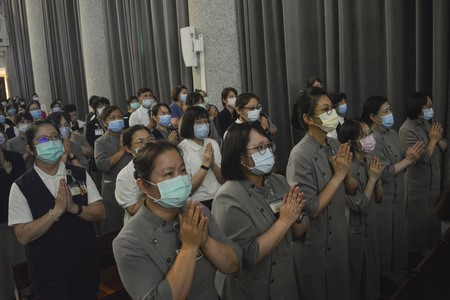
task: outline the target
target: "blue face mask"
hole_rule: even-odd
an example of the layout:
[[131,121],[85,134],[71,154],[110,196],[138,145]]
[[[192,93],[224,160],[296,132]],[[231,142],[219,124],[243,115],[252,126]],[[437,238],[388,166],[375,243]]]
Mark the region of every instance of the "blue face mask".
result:
[[62,138],[65,139],[69,138],[70,134],[70,128],[68,127],[61,127],[59,130]]
[[40,119],[42,117],[42,113],[40,109],[35,110],[29,112],[31,113],[31,114],[34,119]]
[[423,109],[423,118],[427,121],[431,120],[432,119],[434,115],[434,111],[432,107],[431,108]]
[[339,105],[338,110],[339,114],[344,115],[346,114],[347,109],[347,105],[346,103],[342,105]]
[[119,120],[114,120],[109,122],[108,125],[108,130],[112,131],[113,132],[121,132],[124,127],[124,120],[122,119],[117,119]]
[[15,108],[10,108],[8,111],[9,114],[11,115],[15,115],[17,111]]
[[38,159],[46,163],[51,164],[55,164],[61,157],[64,152],[64,148],[62,143],[61,140],[50,140],[50,141],[39,144],[36,146],[37,154]]
[[267,174],[271,172],[275,163],[273,152],[268,149],[266,149],[265,153],[261,154],[257,152],[251,155],[255,165],[254,167],[247,167],[253,174],[261,176]]
[[392,113],[389,114],[381,117],[382,122],[382,126],[385,128],[389,128],[393,126],[394,122],[394,118]]
[[187,96],[187,94],[180,94],[180,99],[182,102],[186,102]]
[[154,198],[148,195],[148,197],[156,203],[166,208],[178,208],[183,207],[187,200],[192,190],[192,186],[188,176],[186,175],[179,175],[179,176],[166,180],[156,184],[146,180],[143,180],[150,184],[158,187],[160,195],[160,199]]
[[132,102],[131,104],[130,102],[130,106],[133,110],[137,110],[140,106],[141,105],[137,102]]
[[198,125],[194,125],[194,136],[199,139],[204,139],[208,137],[209,131],[209,124],[200,124]]
[[4,115],[0,115],[0,123],[3,124],[4,124],[6,119]]
[[62,112],[61,107],[53,107],[52,112],[56,113],[57,112],[61,112],[61,110]]
[[152,99],[145,99],[141,101],[143,102],[142,103],[144,107],[148,109],[151,108],[154,102],[154,100]]
[[162,115],[159,117],[160,123],[160,125],[167,127],[168,126],[171,124],[171,115]]

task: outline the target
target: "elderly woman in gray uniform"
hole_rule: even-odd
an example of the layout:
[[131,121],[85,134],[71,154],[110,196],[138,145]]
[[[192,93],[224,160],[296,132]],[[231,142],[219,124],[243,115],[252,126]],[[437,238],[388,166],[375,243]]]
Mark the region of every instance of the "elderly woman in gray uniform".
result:
[[304,192],[306,203],[304,210],[309,216],[310,220],[304,241],[300,243],[294,243],[293,250],[297,278],[303,299],[350,299],[350,281],[348,243],[348,225],[345,215],[345,189],[353,190],[351,178],[347,176],[352,162],[352,155],[348,144],[340,145],[338,141],[327,137],[327,133],[333,131],[339,123],[339,118],[329,98],[323,89],[316,87],[302,92],[297,100],[297,116],[300,122],[307,130],[307,134],[291,151],[287,167],[287,177],[289,184],[296,185]]
[[144,203],[132,219],[128,221],[113,243],[113,250],[123,284],[133,299],[219,299],[214,284],[216,270],[226,274],[232,274],[239,270],[242,253],[241,249],[222,234],[208,209],[200,203],[191,201],[186,204],[192,186],[188,177],[180,151],[175,145],[165,141],[147,144],[141,148],[134,159],[135,167],[135,178],[140,189],[146,196]]
[[378,157],[383,168],[381,177],[383,192],[383,198],[381,202],[374,205],[375,219],[377,224],[378,242],[380,261],[380,271],[382,275],[392,280],[398,284],[405,277],[400,274],[407,264],[406,202],[405,197],[404,174],[405,169],[414,164],[420,157],[424,150],[424,145],[421,141],[408,148],[405,154],[397,133],[391,129],[394,120],[391,108],[386,98],[379,96],[372,96],[366,100],[363,106],[362,119],[371,126],[376,142],[376,146],[373,155]]
[[258,125],[247,122],[230,127],[223,143],[222,166],[223,177],[228,181],[220,188],[213,202],[213,214],[219,226],[223,230],[224,234],[240,245],[243,250],[243,261],[240,271],[233,275],[217,274],[216,281],[216,287],[222,299],[298,299],[297,287],[293,268],[292,245],[292,240],[300,238],[304,234],[306,227],[306,222],[301,219],[301,210],[305,203],[303,195],[298,188],[290,188],[285,177],[271,173],[274,163],[273,147],[268,138],[263,128]]
[[379,260],[376,227],[374,223],[373,208],[373,201],[380,202],[382,195],[382,190],[380,178],[382,168],[376,156],[372,156],[370,161],[365,157],[375,149],[376,142],[370,129],[366,123],[356,119],[347,119],[341,126],[338,135],[339,140],[342,144],[348,142],[351,147],[353,158],[350,174],[358,183],[356,193],[351,195],[346,195],[346,201],[349,208],[349,249],[351,294],[351,298],[356,300],[363,299],[379,299],[380,295],[379,280]]
[[431,97],[424,93],[413,93],[407,103],[406,110],[408,118],[403,124],[399,131],[400,141],[405,149],[413,145],[418,141],[422,141],[425,146],[425,151],[419,160],[405,172],[406,183],[407,213],[408,251],[416,254],[420,257],[441,235],[441,225],[440,221],[432,211],[437,202],[441,192],[440,186],[441,176],[439,155],[439,151],[445,151],[447,147],[446,140],[442,138],[443,127],[438,123],[429,124],[433,117],[433,103]]
[[122,131],[124,127],[124,123],[121,110],[116,106],[108,106],[102,113],[102,119],[107,129],[106,133],[96,140],[95,139],[94,154],[95,162],[98,169],[103,174],[102,187],[102,195],[107,212],[107,219],[102,223],[101,232],[108,232],[113,230],[120,229],[123,225],[124,211],[115,199],[115,195],[116,179],[118,174],[129,162],[132,158],[132,155],[126,151],[123,142]]

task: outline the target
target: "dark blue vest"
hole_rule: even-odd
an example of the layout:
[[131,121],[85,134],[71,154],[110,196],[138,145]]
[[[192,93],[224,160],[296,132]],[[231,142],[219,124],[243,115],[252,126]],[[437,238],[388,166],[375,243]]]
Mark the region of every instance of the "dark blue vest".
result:
[[[96,238],[93,223],[85,221],[67,212],[60,217],[59,221],[55,222],[44,235],[26,245],[28,259],[30,278],[32,282],[51,286],[55,286],[72,280],[72,278],[86,274],[98,273],[98,254]],[[34,220],[35,220],[46,214],[55,204],[55,199],[47,188],[42,180],[37,173],[33,167],[15,182],[27,200]],[[66,169],[70,169],[74,178],[78,181],[82,181],[86,183],[86,171],[81,168],[69,165],[66,165]],[[75,204],[88,205],[87,195],[83,196],[79,195],[72,198]],[[73,180],[70,175],[66,177],[69,185]]]

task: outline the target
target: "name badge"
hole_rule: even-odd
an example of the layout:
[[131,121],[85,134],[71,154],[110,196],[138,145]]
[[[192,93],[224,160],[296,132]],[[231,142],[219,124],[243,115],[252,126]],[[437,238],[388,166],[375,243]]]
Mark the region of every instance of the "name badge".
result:
[[103,134],[103,129],[96,129],[95,131],[95,135],[98,136],[104,135]]
[[87,194],[87,191],[86,186],[84,182],[71,182],[73,183],[69,184],[69,189],[71,193],[72,196],[79,196],[77,195],[83,196]]
[[265,200],[269,205],[273,213],[277,216],[279,215],[279,213],[280,207],[283,201],[284,195],[280,194],[276,194],[269,196],[269,198]]

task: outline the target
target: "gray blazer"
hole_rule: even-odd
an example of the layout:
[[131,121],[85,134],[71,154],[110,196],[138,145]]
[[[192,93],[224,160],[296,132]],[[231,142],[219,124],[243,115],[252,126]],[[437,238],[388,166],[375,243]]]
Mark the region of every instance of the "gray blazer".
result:
[[350,285],[348,237],[348,225],[345,215],[345,195],[343,183],[338,189],[331,202],[316,218],[311,217],[316,214],[319,203],[319,195],[333,176],[328,157],[335,155],[339,147],[339,142],[331,138],[327,138],[328,147],[322,146],[307,133],[304,138],[292,149],[287,166],[287,178],[290,185],[297,185],[304,194],[307,201],[303,211],[310,215],[310,223],[303,243],[295,243],[293,248],[296,272],[301,292],[302,299],[349,299]]
[[267,176],[265,186],[261,188],[254,186],[248,181],[228,181],[220,188],[213,202],[213,214],[219,226],[226,235],[241,246],[243,253],[243,262],[239,272],[231,276],[224,275],[218,272],[216,279],[216,287],[222,299],[298,299],[296,283],[294,273],[292,252],[292,231],[290,230],[272,252],[257,263],[256,259],[259,249],[257,238],[268,230],[277,219],[266,201],[273,195],[283,195],[290,190],[285,177],[273,174]]
[[[420,160],[414,165],[408,168],[405,174],[407,207],[408,248],[409,252],[423,252],[430,248],[433,244],[441,235],[441,222],[433,212],[433,209],[441,193],[440,183],[441,179],[440,161],[439,154],[440,150],[437,145],[431,157],[429,151],[426,149]],[[432,126],[427,122],[418,122],[414,120],[407,119],[400,128],[399,135],[401,143],[405,149],[413,145],[418,141],[423,141],[426,146],[429,142],[428,133]]]

